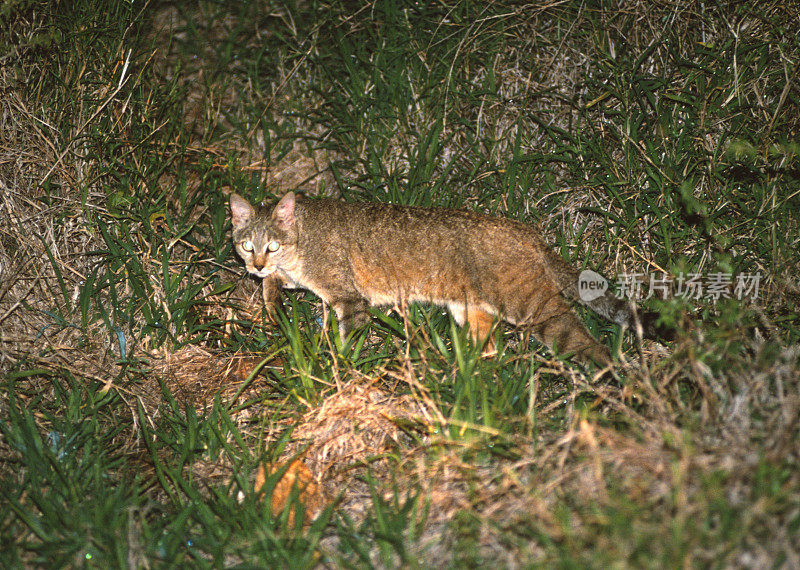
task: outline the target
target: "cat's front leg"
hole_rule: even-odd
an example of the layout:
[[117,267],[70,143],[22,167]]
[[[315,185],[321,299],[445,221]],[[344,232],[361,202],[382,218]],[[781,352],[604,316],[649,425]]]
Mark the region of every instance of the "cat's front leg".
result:
[[367,323],[369,319],[368,306],[367,302],[363,299],[357,298],[351,298],[347,299],[339,299],[331,301],[331,305],[337,317],[340,337],[343,343],[349,334]]
[[276,272],[262,279],[262,298],[265,309],[265,320],[272,324],[276,323],[276,312],[280,302],[281,291],[285,282]]

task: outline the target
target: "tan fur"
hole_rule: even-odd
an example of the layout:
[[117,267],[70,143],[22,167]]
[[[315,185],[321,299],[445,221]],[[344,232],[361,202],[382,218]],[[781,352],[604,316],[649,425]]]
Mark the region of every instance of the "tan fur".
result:
[[[529,327],[540,341],[562,353],[573,353],[602,365],[610,363],[609,351],[592,337],[569,304],[577,298],[578,273],[548,247],[539,234],[528,226],[512,220],[457,210],[412,207],[374,203],[349,203],[328,199],[307,199],[288,192],[272,210],[254,207],[237,194],[231,197],[234,242],[249,271],[267,279],[265,299],[275,300],[279,287],[301,287],[312,291],[335,310],[343,339],[353,328],[367,322],[367,305],[403,307],[412,302],[426,302],[447,307],[459,325],[467,325],[475,343],[487,343],[485,351],[492,352],[491,331],[496,320],[503,319],[515,325]],[[633,325],[634,318],[628,305],[607,293],[589,305],[599,313],[623,325]],[[270,241],[279,247],[274,253],[269,251]]]

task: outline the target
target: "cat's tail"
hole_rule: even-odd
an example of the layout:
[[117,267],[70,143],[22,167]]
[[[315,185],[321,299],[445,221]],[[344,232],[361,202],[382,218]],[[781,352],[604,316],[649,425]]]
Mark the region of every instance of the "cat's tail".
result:
[[551,266],[554,270],[554,275],[563,295],[572,301],[576,301],[588,307],[606,319],[619,325],[641,333],[644,337],[659,340],[673,340],[676,332],[673,327],[659,323],[660,314],[652,311],[638,311],[636,305],[632,302],[616,297],[607,286],[607,282],[601,275],[591,272],[587,272],[596,279],[595,283],[606,284],[606,288],[594,289],[584,288],[587,279],[584,273],[579,273],[570,265],[554,252],[550,251],[550,258]]
[[633,302],[618,298],[607,289],[601,296],[590,301],[583,301],[579,296],[576,300],[590,308],[608,320],[634,331],[638,331],[646,338],[668,341],[674,339],[676,329],[659,322],[660,314],[652,311],[639,311]]

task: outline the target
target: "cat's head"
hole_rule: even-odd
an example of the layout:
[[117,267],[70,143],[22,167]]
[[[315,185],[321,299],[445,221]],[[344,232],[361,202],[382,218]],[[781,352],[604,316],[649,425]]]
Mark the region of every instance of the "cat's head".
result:
[[232,194],[230,198],[231,217],[233,226],[232,236],[237,253],[244,260],[247,270],[251,273],[263,279],[278,269],[291,270],[297,265],[296,245],[297,241],[297,229],[295,217],[295,207],[297,199],[293,193],[289,192],[282,198],[271,212],[268,208],[254,206],[238,194]]

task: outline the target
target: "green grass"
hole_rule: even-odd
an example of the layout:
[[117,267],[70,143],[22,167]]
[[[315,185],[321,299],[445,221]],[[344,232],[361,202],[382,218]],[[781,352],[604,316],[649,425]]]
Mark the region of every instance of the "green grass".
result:
[[[769,567],[789,564],[800,555],[798,482],[798,268],[800,195],[797,6],[776,0],[758,6],[685,2],[617,5],[596,0],[539,7],[514,2],[224,3],[41,2],[16,0],[0,4],[0,371],[0,564],[4,567],[473,567],[488,564],[533,567]],[[485,360],[441,308],[413,307],[404,315],[375,309],[369,327],[341,344],[332,318],[323,332],[320,301],[310,293],[288,292],[275,324],[261,318],[255,282],[246,277],[229,240],[227,191],[269,201],[289,188],[357,200],[476,209],[534,224],[566,260],[607,274],[760,274],[759,297],[646,299],[681,331],[667,352],[642,344],[588,312],[582,313],[591,331],[633,364],[596,384],[589,371],[555,358],[525,333],[500,327],[497,358]],[[288,509],[275,514],[253,489],[252,473],[262,460],[281,462],[302,456],[325,488],[327,500],[306,525]],[[332,445],[325,465],[320,447],[341,427],[349,440]],[[236,377],[229,369],[241,355],[261,364]],[[305,428],[315,435],[307,442],[294,437]],[[302,511],[306,506],[295,493],[289,502]],[[267,479],[268,497],[280,475]]]

